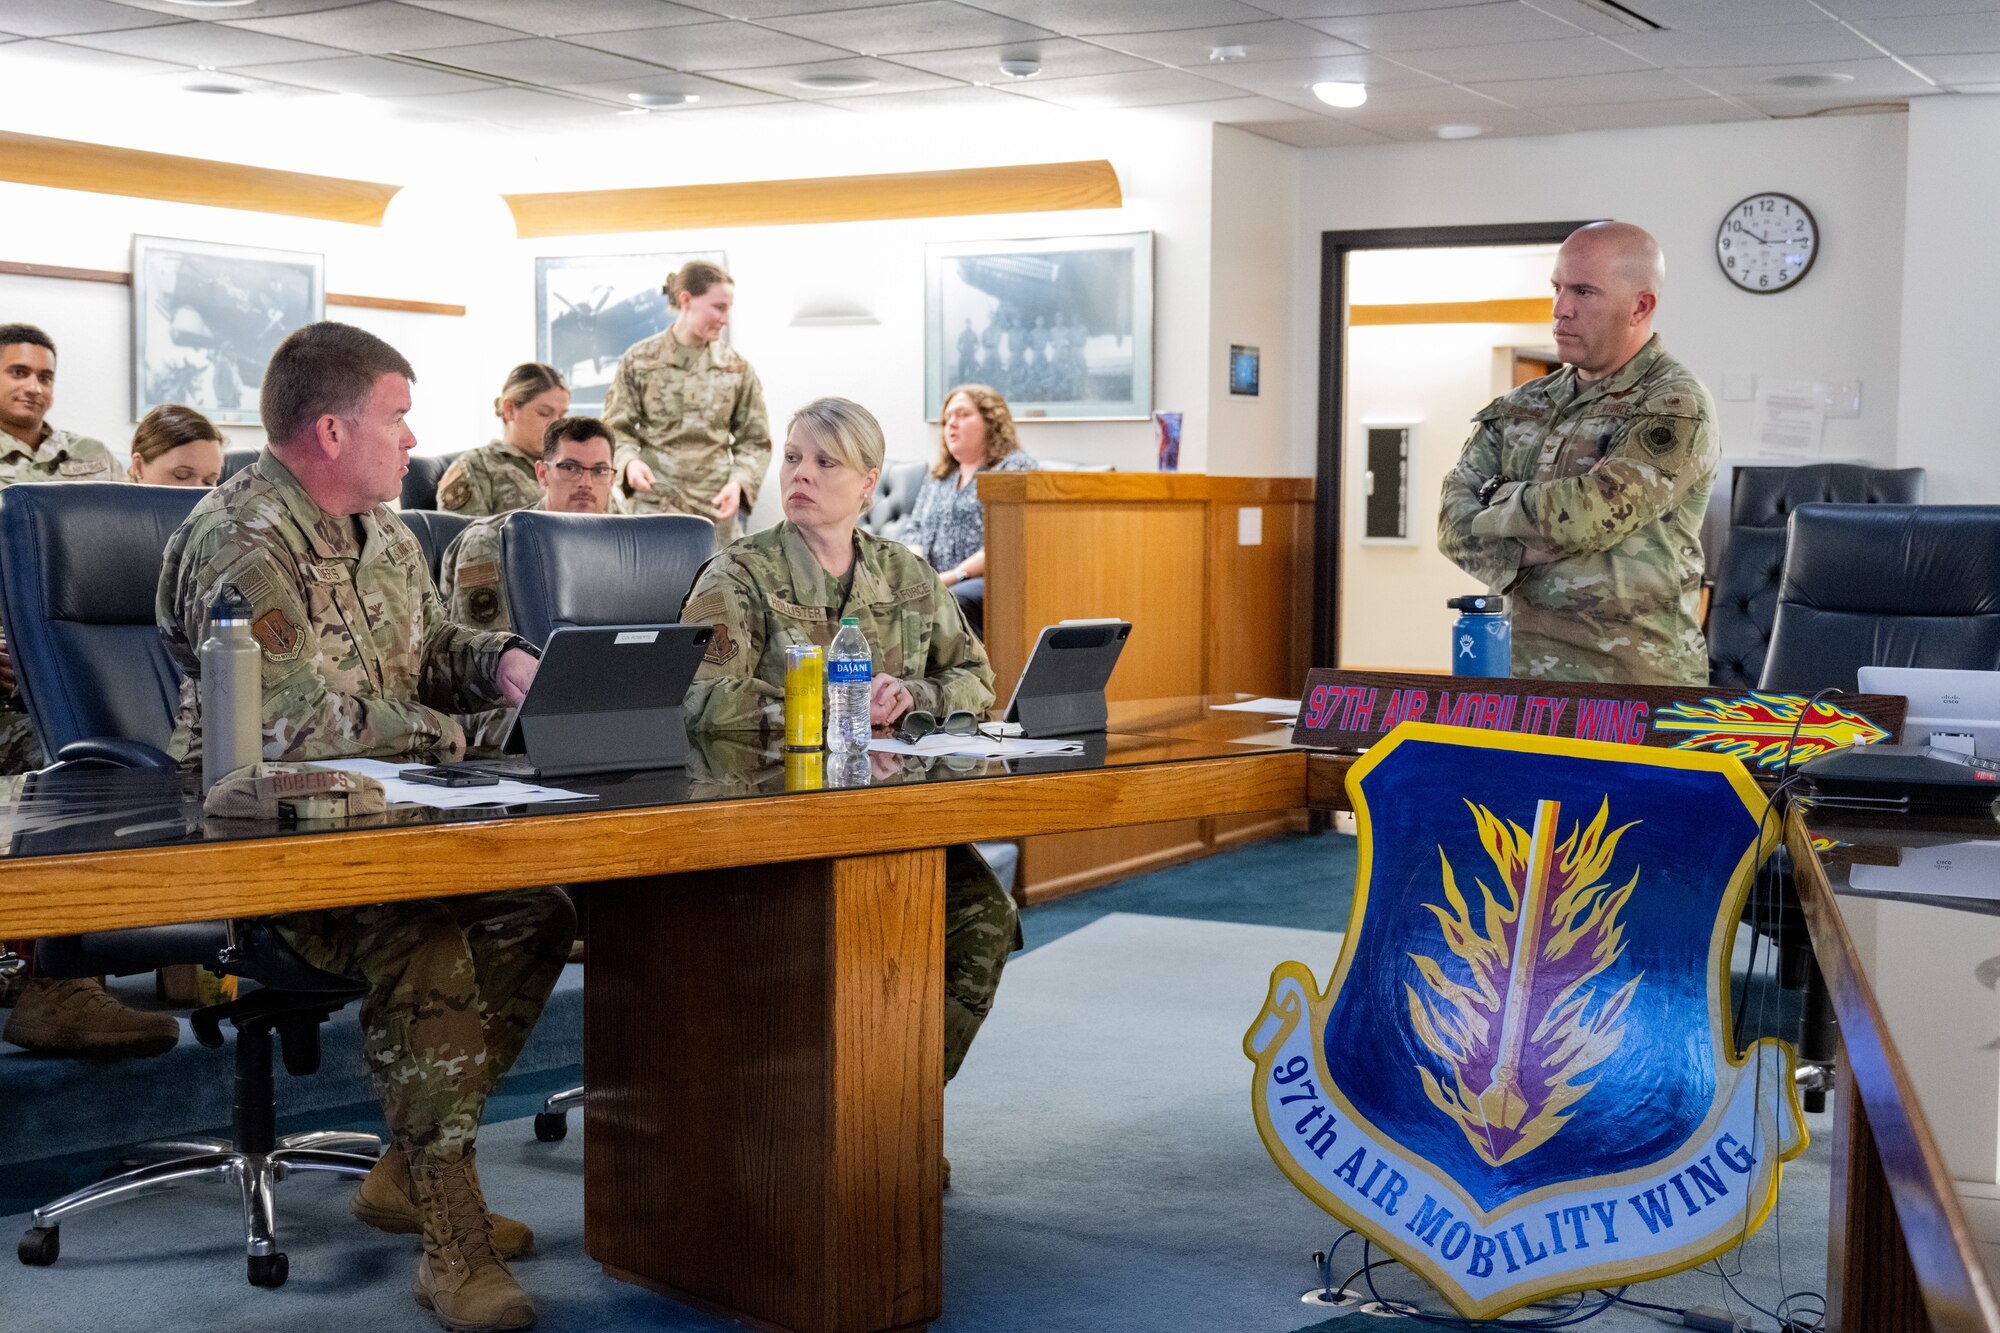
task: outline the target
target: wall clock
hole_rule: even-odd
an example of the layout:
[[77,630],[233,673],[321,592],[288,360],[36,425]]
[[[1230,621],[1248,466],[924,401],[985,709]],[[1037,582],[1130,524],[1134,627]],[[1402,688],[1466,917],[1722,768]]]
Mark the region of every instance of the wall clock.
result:
[[1793,288],[1813,266],[1821,243],[1817,223],[1810,210],[1796,198],[1782,193],[1766,192],[1747,197],[1728,211],[1717,232],[1716,256],[1725,276],[1740,289],[1756,294],[1771,294]]

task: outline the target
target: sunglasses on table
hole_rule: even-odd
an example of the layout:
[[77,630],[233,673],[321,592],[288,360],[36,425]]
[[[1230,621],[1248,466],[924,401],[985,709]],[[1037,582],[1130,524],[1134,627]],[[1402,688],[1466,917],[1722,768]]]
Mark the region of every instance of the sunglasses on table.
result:
[[978,735],[978,716],[969,710],[956,710],[947,714],[941,723],[933,713],[921,710],[912,710],[898,723],[895,733],[897,739],[910,743],[934,734],[969,737]]

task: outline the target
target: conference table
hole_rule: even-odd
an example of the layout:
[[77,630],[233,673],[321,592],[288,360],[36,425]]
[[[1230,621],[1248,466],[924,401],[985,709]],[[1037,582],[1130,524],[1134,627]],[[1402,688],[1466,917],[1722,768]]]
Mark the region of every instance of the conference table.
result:
[[1215,709],[1226,696],[1114,703],[1108,732],[1082,740],[1080,753],[1020,759],[786,757],[774,740],[732,736],[701,741],[686,769],[550,783],[589,794],[585,802],[447,810],[397,806],[380,815],[298,824],[205,818],[189,778],[156,772],[106,771],[0,779],[0,938],[82,932],[558,884],[573,885],[585,905],[585,1248],[608,1272],[757,1326],[822,1333],[921,1328],[941,1313],[943,848],[957,843],[1303,809],[1308,803],[1307,756],[1264,716]]

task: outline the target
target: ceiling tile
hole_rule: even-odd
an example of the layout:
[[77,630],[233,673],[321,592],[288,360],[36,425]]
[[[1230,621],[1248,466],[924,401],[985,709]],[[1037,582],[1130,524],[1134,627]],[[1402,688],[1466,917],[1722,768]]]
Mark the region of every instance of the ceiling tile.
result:
[[641,77],[659,72],[658,67],[597,50],[547,38],[530,38],[458,47],[429,48],[423,52],[423,59],[478,72],[543,85],[602,83],[628,77]]
[[1727,28],[1710,31],[1674,31],[1629,35],[1611,39],[1619,46],[1647,60],[1669,67],[1722,67],[1734,65],[1796,64],[1869,58],[1880,53],[1843,24],[1825,21],[1819,23]]
[[205,22],[188,22],[167,26],[76,36],[66,39],[68,44],[127,54],[220,68],[342,56],[341,50]]
[[1524,108],[1602,105],[1621,103],[1640,103],[1701,98],[1712,95],[1668,70],[1637,70],[1617,74],[1471,83],[1466,86],[1515,106]]
[[1824,119],[1839,115],[1901,114],[1909,102],[1927,96],[1945,96],[1949,94],[1928,91],[1921,94],[1909,94],[1902,97],[1869,100],[1833,97],[1815,93],[1767,97],[1746,95],[1737,100],[1773,118],[1784,119],[1816,118]]
[[190,68],[173,62],[146,59],[41,40],[23,40],[0,45],[0,78],[29,82],[61,75],[146,74]]
[[1245,47],[1245,60],[1262,60],[1309,57],[1358,53],[1356,46],[1301,25],[1277,20],[1263,22],[1171,31],[1097,35],[1092,41],[1155,62],[1182,67],[1204,67],[1211,64],[1210,51],[1223,46]]
[[1149,110],[1149,116],[1202,122],[1248,126],[1265,122],[1288,123],[1298,120],[1300,107],[1272,99],[1237,95],[1218,100],[1160,106]]
[[526,89],[493,88],[475,92],[454,93],[424,98],[422,105],[425,110],[464,119],[492,121],[496,123],[530,127],[554,121],[570,122],[609,118],[618,113],[604,106]]
[[371,56],[348,56],[335,59],[238,68],[235,72],[307,88],[366,97],[399,98],[482,89],[491,86],[481,81]]
[[217,20],[232,27],[364,53],[403,52],[508,39],[516,35],[510,31],[387,0],[374,0],[346,8],[256,20]]
[[780,16],[833,12],[839,10],[870,8],[880,6],[885,0],[677,0],[683,4],[706,11],[712,15],[754,21]]
[[1257,7],[1234,0],[1084,0],[976,0],[980,7],[1068,35],[1089,35],[1192,28],[1259,21],[1271,17],[1267,7]]
[[[1465,8],[1492,3],[1496,0],[1255,0],[1257,7],[1277,17],[1298,20],[1325,18],[1339,18],[1408,11]],[[1566,0],[1553,0],[1555,4]]]
[[1692,102],[1655,102],[1621,105],[1601,105],[1549,108],[1539,112],[1544,118],[1576,131],[1589,131],[1646,128],[1681,125],[1726,123],[1765,119],[1761,114],[1720,98],[1711,97]]
[[2000,53],[1977,53],[1957,55],[1939,55],[1910,57],[1909,62],[1923,74],[1945,85],[1962,88],[1967,85],[2000,81]]
[[[728,71],[728,81],[790,98],[825,100],[832,98],[871,97],[963,86],[951,79],[891,62],[856,56],[845,60],[804,63]],[[815,76],[857,76],[876,80],[874,87],[829,92],[800,87],[794,80]]]
[[712,21],[715,15],[664,0],[404,0],[421,8],[540,36],[562,36]]
[[944,112],[975,112],[1015,116],[1024,109],[1052,116],[1066,114],[1066,109],[987,88],[953,85],[933,90],[843,97],[823,100],[821,104],[864,114]]
[[1398,62],[1369,54],[1294,60],[1232,63],[1204,67],[1203,77],[1261,94],[1290,100],[1297,95],[1310,96],[1309,86],[1316,81],[1349,81],[1366,83],[1372,94],[1386,88],[1436,85],[1439,80]]
[[[246,19],[281,16],[342,8],[352,5],[356,0],[248,0],[247,4],[231,5],[225,12],[230,19]],[[174,19],[186,19],[189,15],[189,6],[176,0],[119,0],[126,6],[162,14]]]
[[954,79],[1012,87],[1018,83],[1000,71],[997,64],[1002,57],[1033,56],[1041,62],[1041,80],[1114,73],[1151,68],[1150,62],[1071,38],[1046,38],[1037,40],[993,46],[897,55],[895,62]]
[[1860,21],[1855,25],[1861,32],[1899,55],[1912,56],[2000,51],[2000,11],[1987,13]]
[[1842,18],[1852,20],[1987,12],[1997,8],[1993,0],[1822,0],[1825,8]]
[[0,30],[25,37],[47,37],[140,28],[170,23],[175,20],[163,15],[138,10],[106,0],[0,0]]
[[1244,129],[1261,136],[1302,148],[1348,147],[1381,144],[1389,141],[1358,127],[1339,122],[1315,118],[1300,121],[1272,123],[1268,122],[1244,125]]
[[1566,132],[1566,127],[1533,113],[1495,107],[1479,114],[1448,118],[1437,116],[1408,117],[1400,116],[1360,117],[1357,122],[1369,131],[1399,142],[1436,141],[1438,125],[1446,123],[1470,123],[1484,126],[1489,135],[1512,137],[1532,136]]
[[[1891,59],[1879,58],[1862,61],[1818,63],[1811,72],[1850,76],[1848,82],[1820,93],[1846,102],[1882,97],[1899,97],[1928,92],[1931,86]],[[1734,95],[1779,96],[1784,92],[1767,81],[1772,78],[1800,74],[1798,66],[1781,65],[1755,67],[1687,68],[1676,71],[1691,82],[1716,92]]]
[[[1622,4],[1671,30],[1805,23],[1825,20],[1826,14],[1811,0],[1618,0]],[[1550,9],[1569,18],[1567,8],[1550,4]],[[1634,31],[1630,26],[1620,24],[1617,30]],[[1595,28],[1600,32],[1613,29]]]
[[575,37],[575,43],[677,69],[704,71],[749,68],[843,58],[853,53],[739,21],[711,23]]
[[1048,81],[1038,79],[1009,90],[1022,95],[1078,109],[1113,109],[1216,100],[1229,90],[1197,76],[1176,70],[1155,70]]
[[918,0],[912,3],[813,15],[771,18],[768,26],[812,40],[871,55],[946,49],[1026,40],[1054,35],[1050,31],[949,0]]
[[[571,86],[571,90],[606,99],[625,100],[628,93],[692,93],[701,98],[697,106],[707,108],[759,105],[779,99],[769,93],[687,73],[656,72],[646,77],[625,79],[609,83]],[[681,108],[662,108],[661,113],[676,111]]]
[[1579,28],[1522,4],[1504,3],[1458,8],[1428,10],[1304,21],[1308,26],[1372,50],[1390,52],[1581,37]]
[[[1513,108],[1480,93],[1457,85],[1434,83],[1418,86],[1370,90],[1367,102],[1360,108],[1349,110],[1328,110],[1337,117],[1357,119],[1365,123],[1375,116],[1412,118],[1419,117],[1480,120],[1487,115],[1498,116]],[[1304,90],[1304,99],[1321,106],[1308,90]]]
[[1597,37],[1584,36],[1568,39],[1447,48],[1397,53],[1398,62],[1455,81],[1470,79],[1496,80],[1579,75],[1645,68],[1647,63]]

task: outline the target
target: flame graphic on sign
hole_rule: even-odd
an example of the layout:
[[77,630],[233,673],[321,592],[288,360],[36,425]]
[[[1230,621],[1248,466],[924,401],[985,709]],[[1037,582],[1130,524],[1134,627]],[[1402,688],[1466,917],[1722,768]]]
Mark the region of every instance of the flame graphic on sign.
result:
[[1621,956],[1625,942],[1619,914],[1638,885],[1639,871],[1617,889],[1604,880],[1627,824],[1607,833],[1608,798],[1587,827],[1574,823],[1568,838],[1557,845],[1558,802],[1539,801],[1533,833],[1467,801],[1499,880],[1498,891],[1475,877],[1483,907],[1476,922],[1447,856],[1439,849],[1446,906],[1425,904],[1439,922],[1445,945],[1470,973],[1470,985],[1450,977],[1433,958],[1411,954],[1430,994],[1406,985],[1409,1012],[1418,1038],[1453,1071],[1449,1088],[1428,1067],[1417,1066],[1428,1097],[1438,1109],[1458,1123],[1481,1158],[1497,1167],[1548,1141],[1567,1122],[1565,1112],[1593,1086],[1575,1081],[1615,1052],[1626,1034],[1621,1019],[1641,979],[1637,975],[1602,1000],[1592,982]]
[[1750,766],[1772,769],[1786,765],[1787,742],[1792,741],[1790,761],[1795,764],[1836,749],[1886,739],[1888,732],[1862,715],[1821,701],[1801,722],[1801,711],[1807,702],[1806,696],[1757,692],[1735,700],[1712,698],[1672,705],[1655,714],[1654,729],[1690,733],[1688,738],[1677,742],[1674,748],[1707,750],[1736,756]]

